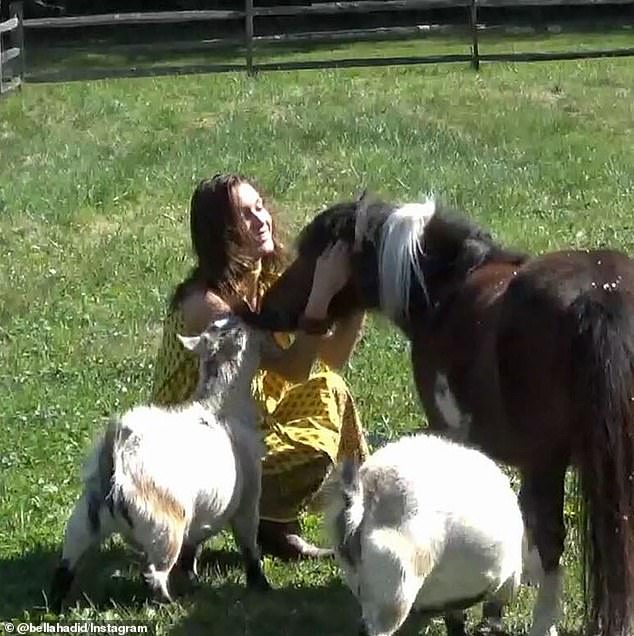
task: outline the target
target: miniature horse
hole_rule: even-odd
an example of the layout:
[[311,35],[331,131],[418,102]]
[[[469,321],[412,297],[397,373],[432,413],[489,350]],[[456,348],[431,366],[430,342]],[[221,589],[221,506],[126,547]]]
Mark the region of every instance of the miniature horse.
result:
[[521,476],[520,500],[529,540],[537,548],[543,573],[533,615],[532,636],[554,635],[562,583],[560,559],[564,548],[564,480],[567,467],[574,464],[580,472],[580,531],[585,567],[584,585],[588,627],[602,636],[627,636],[633,614],[634,528],[634,261],[616,251],[564,251],[533,257],[505,249],[468,219],[432,200],[399,207],[363,196],[360,200],[336,204],[317,215],[299,234],[297,258],[265,296],[260,314],[249,317],[260,325],[273,330],[296,330],[310,289],[316,260],[327,245],[341,239],[351,247],[351,279],[330,303],[329,318],[336,319],[362,309],[381,311],[410,339],[414,378],[431,430],[441,431],[478,448],[495,459],[519,468]]

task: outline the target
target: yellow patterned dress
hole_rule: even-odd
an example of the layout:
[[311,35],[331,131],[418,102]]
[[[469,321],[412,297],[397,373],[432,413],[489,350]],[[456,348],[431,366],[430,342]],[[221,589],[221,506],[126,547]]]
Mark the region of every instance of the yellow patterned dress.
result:
[[[342,377],[319,362],[320,368],[304,383],[292,384],[273,372],[260,370],[254,379],[253,392],[262,414],[260,423],[267,452],[263,460],[262,496],[260,507],[262,519],[273,521],[293,521],[319,488],[331,465],[348,456],[363,462],[368,452],[359,417],[352,397]],[[160,405],[172,405],[185,402],[190,399],[196,387],[198,376],[197,356],[184,349],[176,334],[184,333],[182,313],[177,309],[169,312],[164,322],[162,342],[156,360],[151,402]],[[289,334],[275,334],[280,346],[288,346],[291,340]]]

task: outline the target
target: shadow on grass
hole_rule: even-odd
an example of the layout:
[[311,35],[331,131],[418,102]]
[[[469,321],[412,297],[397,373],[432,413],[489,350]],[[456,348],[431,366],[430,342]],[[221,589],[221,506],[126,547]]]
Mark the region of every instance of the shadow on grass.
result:
[[[317,563],[302,563],[301,578],[294,576],[286,583],[269,592],[253,592],[245,588],[240,555],[231,549],[208,549],[203,552],[199,565],[203,581],[192,587],[175,577],[172,588],[185,613],[167,632],[179,636],[227,636],[231,634],[251,634],[259,636],[306,636],[321,635],[340,636],[358,633],[359,606],[349,591],[338,578],[324,576]],[[122,544],[112,543],[88,555],[83,563],[68,601],[70,605],[90,605],[95,611],[103,611],[116,605],[131,611],[140,610],[148,601],[148,591],[142,580],[140,559],[130,558],[134,553]],[[27,614],[31,620],[46,613],[45,595],[59,555],[57,547],[41,546],[19,557],[0,559],[0,579],[3,585],[0,600],[0,619],[21,619]],[[399,634],[403,636],[419,635],[417,620],[409,620]],[[581,636],[582,631],[560,631],[560,636]],[[439,623],[432,633],[444,634],[444,627]]]
[[[47,595],[54,570],[58,562],[60,551],[60,546],[39,546],[18,557],[0,558],[0,579],[2,583],[2,594],[0,594],[0,619],[18,619],[27,613],[31,616],[47,613]],[[145,601],[146,595],[145,586],[139,577],[123,577],[118,575],[119,570],[131,568],[130,550],[120,544],[107,544],[100,550],[91,551],[81,563],[77,579],[78,585],[73,586],[72,596],[68,598],[72,602],[84,595],[91,599],[91,604],[95,607],[112,606],[110,600],[123,604],[130,604],[131,599]],[[91,576],[90,572],[99,572],[99,576]]]
[[192,601],[190,613],[171,629],[168,633],[180,636],[247,634],[262,636],[307,636],[328,634],[332,636],[358,633],[358,609],[353,598],[338,580],[315,582],[308,581],[300,587],[289,585],[264,593],[248,591],[241,583],[228,583],[198,591]]
[[47,576],[53,571],[58,557],[58,549],[48,546],[40,546],[20,556],[5,558],[0,558],[0,579],[2,583],[2,594],[0,594],[0,619],[20,618],[24,611],[36,611],[44,608],[44,599],[43,592],[47,587]]
[[[229,549],[215,550],[208,549],[203,552],[199,565],[202,581],[193,587],[177,576],[172,581],[172,592],[187,614],[169,632],[176,634],[197,635],[259,634],[257,636],[354,633],[358,613],[354,600],[338,581],[327,581],[326,585],[309,581],[301,586],[290,586],[264,593],[246,590],[239,553]],[[135,613],[148,603],[149,596],[141,575],[141,560],[131,558],[131,550],[123,545],[113,544],[88,554],[82,563],[68,600],[68,606],[88,606],[99,612],[116,606]],[[3,585],[0,600],[0,619],[42,619],[47,612],[45,597],[59,554],[57,546],[40,546],[18,557],[0,559],[0,579]],[[311,571],[308,566],[308,580]]]

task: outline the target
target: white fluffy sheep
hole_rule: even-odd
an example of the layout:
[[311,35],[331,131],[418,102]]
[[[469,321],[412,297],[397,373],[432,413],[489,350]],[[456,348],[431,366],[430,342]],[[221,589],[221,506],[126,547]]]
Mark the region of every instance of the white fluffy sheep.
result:
[[251,382],[259,364],[261,346],[270,336],[247,328],[234,316],[213,322],[199,337],[181,337],[182,345],[199,355],[199,383],[192,402],[176,407],[138,406],[109,424],[86,464],[83,493],[73,511],[67,526],[61,560],[55,573],[49,601],[52,609],[58,612],[72,582],[78,562],[90,546],[99,543],[114,532],[120,533],[143,550],[147,559],[146,579],[155,593],[165,600],[171,600],[167,578],[178,559],[191,576],[196,574],[196,556],[203,541],[230,524],[245,563],[248,586],[267,590],[269,585],[262,571],[257,538],[261,484],[261,460],[264,450],[257,424],[257,411],[251,396]]
[[[512,599],[521,579],[524,526],[517,498],[507,478],[497,465],[483,454],[443,438],[421,433],[388,444],[374,453],[360,468],[345,462],[325,485],[326,522],[347,584],[360,603],[362,611],[361,633],[370,636],[390,636],[403,624],[412,608],[422,613],[423,620],[439,613],[448,617],[486,599],[504,603]],[[457,632],[464,628],[458,619]]]

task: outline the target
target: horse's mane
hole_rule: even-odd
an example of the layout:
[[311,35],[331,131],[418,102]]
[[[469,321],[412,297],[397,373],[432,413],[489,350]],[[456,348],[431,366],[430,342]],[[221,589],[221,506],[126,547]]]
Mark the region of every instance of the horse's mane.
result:
[[423,257],[429,266],[459,268],[456,272],[465,275],[483,265],[490,263],[502,263],[521,265],[530,257],[525,253],[504,247],[493,239],[492,235],[459,211],[437,202],[436,212],[425,228],[425,242],[423,246]]
[[490,234],[460,212],[432,199],[423,202],[396,206],[365,195],[355,200],[336,203],[319,213],[302,230],[297,240],[299,259],[315,260],[328,245],[339,240],[346,242],[355,252],[358,289],[364,290],[365,299],[376,298],[385,314],[398,321],[407,316],[411,305],[429,305],[431,299],[427,287],[428,282],[442,280],[453,286],[461,284],[471,272],[488,263],[507,263],[519,266],[528,258],[525,254],[502,247]]
[[363,214],[366,231],[365,240],[378,239],[376,231],[394,209],[392,205],[378,199],[363,197],[355,200],[336,203],[323,211],[313,218],[311,222],[302,229],[296,241],[297,249],[299,256],[316,258],[331,243],[342,240],[352,246],[355,241],[355,232],[359,214]]
[[[355,242],[358,219],[358,215],[363,214],[364,240],[376,243],[380,240],[379,233],[381,226],[392,212],[399,207],[379,199],[362,197],[358,199],[336,203],[324,210],[312,219],[301,231],[296,241],[298,255],[303,256],[316,257],[332,242],[342,240],[351,245]],[[473,257],[474,248],[477,243],[480,252],[485,253],[486,257],[482,262],[472,264],[477,266],[489,262],[521,264],[529,257],[525,253],[503,247],[493,239],[490,233],[465,216],[462,212],[436,201],[436,212],[426,227],[425,232],[426,241],[423,247],[423,255],[428,259],[438,260],[454,255],[466,247]]]

